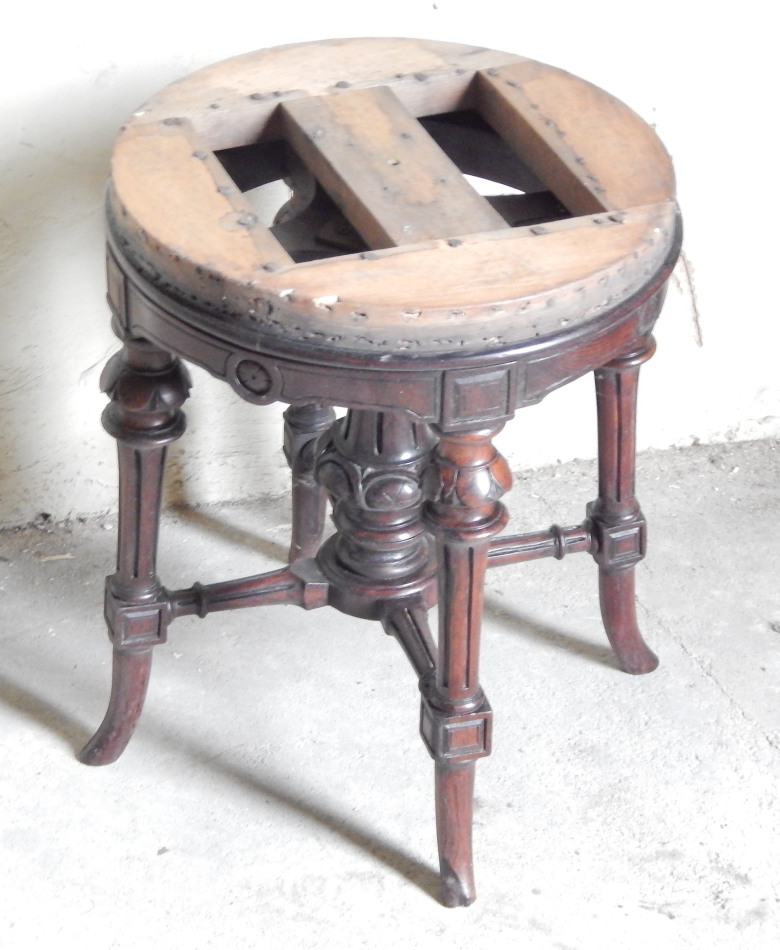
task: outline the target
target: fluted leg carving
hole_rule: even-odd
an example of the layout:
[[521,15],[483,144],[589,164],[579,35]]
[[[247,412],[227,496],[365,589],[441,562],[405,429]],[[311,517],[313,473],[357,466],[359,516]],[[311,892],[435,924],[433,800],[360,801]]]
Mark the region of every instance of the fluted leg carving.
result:
[[471,837],[475,759],[489,754],[492,712],[479,683],[479,656],[484,580],[491,538],[505,526],[508,512],[498,500],[512,482],[505,460],[496,451],[491,442],[499,427],[469,432],[443,434],[426,475],[426,520],[437,541],[439,596],[438,659],[434,673],[421,681],[422,700],[421,733],[435,763],[437,829],[444,902],[447,906],[469,905],[475,898]]
[[623,670],[633,674],[652,672],[658,665],[658,659],[645,643],[639,630],[636,613],[634,574],[635,565],[644,557],[646,546],[646,523],[635,494],[636,408],[640,365],[652,356],[655,347],[651,337],[641,349],[614,360],[595,372],[599,442],[599,498],[587,507],[595,542],[594,557],[599,566],[600,605],[606,633]]
[[119,466],[119,520],[117,569],[107,580],[105,614],[114,648],[112,690],[108,710],[101,726],[79,756],[85,764],[97,765],[111,763],[121,754],[131,736],[141,712],[149,678],[152,646],[165,640],[169,616],[169,604],[156,573],[157,542],[166,446],[182,434],[185,423],[180,407],[189,393],[190,379],[179,361],[143,340],[131,340],[107,363],[100,385],[112,400],[102,416],[105,429],[118,440]]
[[296,405],[291,406],[284,412],[284,449],[292,474],[292,527],[289,559],[291,563],[301,557],[315,557],[321,541],[326,517],[327,492],[317,482],[314,476],[316,439],[336,420],[333,408],[314,404]]

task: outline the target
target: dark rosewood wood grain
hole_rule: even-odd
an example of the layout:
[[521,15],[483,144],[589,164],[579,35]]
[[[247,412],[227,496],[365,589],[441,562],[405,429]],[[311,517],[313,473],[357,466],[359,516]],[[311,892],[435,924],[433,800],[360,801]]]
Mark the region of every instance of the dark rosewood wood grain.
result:
[[332,426],[329,438],[321,440],[315,475],[331,496],[336,534],[327,540],[316,557],[321,570],[330,582],[330,603],[345,613],[378,620],[402,607],[435,603],[435,567],[429,541],[421,518],[422,494],[420,479],[430,454],[432,439],[430,428],[407,413],[352,409]]
[[[379,365],[334,352],[253,352],[238,333],[219,332],[180,301],[163,297],[113,249],[110,256],[110,298],[125,351],[108,366],[104,383],[112,401],[106,413],[106,428],[120,440],[120,566],[107,586],[107,615],[115,652],[112,692],[106,719],[81,756],[92,765],[113,761],[127,744],[140,714],[149,675],[152,645],[165,639],[168,624],[178,616],[274,604],[294,604],[309,610],[327,604],[357,616],[376,619],[399,641],[421,683],[421,735],[435,762],[437,829],[444,904],[463,905],[475,899],[470,832],[475,759],[489,754],[493,713],[479,683],[478,665],[484,572],[490,566],[587,551],[597,560],[604,626],[622,669],[635,674],[652,670],[658,661],[644,643],[636,623],[633,568],[644,553],[645,524],[634,493],[635,412],[639,365],[652,354],[649,333],[661,307],[667,268],[656,274],[641,293],[594,320],[588,335],[579,330],[499,354],[458,356]],[[164,446],[184,429],[179,408],[188,386],[171,351],[201,364],[251,402],[291,401],[285,413],[285,452],[291,469],[293,520],[289,567],[250,577],[166,592],[155,575],[154,559]],[[593,369],[596,376],[599,429],[599,494],[581,525],[511,536],[501,535],[506,515],[498,499],[510,484],[507,470],[490,440],[517,408],[538,401],[544,394]],[[327,494],[333,503],[336,534],[320,548]],[[425,609],[440,602],[438,647],[429,633]],[[346,416],[334,423],[333,404],[349,406]]]
[[448,906],[469,905],[475,898],[472,861],[471,824],[474,760],[490,753],[492,713],[479,683],[479,659],[484,581],[491,538],[505,527],[509,514],[499,500],[512,484],[506,461],[496,452],[491,440],[501,425],[462,433],[442,433],[426,475],[426,520],[437,541],[439,592],[439,649],[435,676],[426,678],[422,687],[422,735],[435,761],[437,826],[444,901]]
[[596,543],[593,555],[599,566],[599,586],[602,615],[608,638],[624,671],[635,674],[650,672],[658,666],[658,659],[643,641],[637,622],[634,583],[634,567],[646,554],[646,523],[635,494],[635,458],[637,391],[640,366],[654,353],[655,343],[650,338],[639,342],[634,350],[599,369],[595,374],[597,403],[599,450],[599,497],[587,507]]
[[115,761],[130,739],[141,712],[149,678],[152,646],[165,641],[170,612],[167,598],[156,572],[158,529],[166,446],[183,434],[185,423],[180,407],[188,395],[191,380],[179,360],[141,340],[127,340],[123,352],[114,356],[105,369],[100,385],[112,400],[103,415],[104,428],[118,440],[119,466],[119,515],[117,572],[106,580],[106,618],[114,648],[114,670],[108,711],[100,728],[80,754],[81,762],[94,765]]
[[284,450],[292,475],[292,524],[289,557],[290,563],[301,557],[315,557],[321,541],[326,514],[327,498],[326,492],[314,478],[316,439],[328,429],[336,418],[332,407],[311,403],[290,406],[284,413]]
[[108,708],[100,726],[95,734],[79,753],[79,760],[86,765],[103,765],[112,763],[121,755],[131,738],[143,708],[150,678],[152,652],[150,647],[131,650],[114,646],[112,661],[112,682]]
[[421,679],[436,669],[438,651],[431,634],[425,609],[420,607],[402,607],[387,614],[382,621],[386,632],[396,638],[418,676]]
[[[475,762],[491,752],[492,711],[478,677],[486,568],[587,552],[597,561],[603,626],[623,670],[647,673],[658,663],[637,628],[633,570],[646,551],[646,525],[635,494],[636,397],[640,365],[652,354],[652,331],[682,239],[670,159],[652,130],[614,97],[560,70],[516,55],[434,42],[378,38],[327,41],[250,54],[207,68],[169,87],[136,112],[116,141],[107,196],[109,301],[123,349],[106,367],[102,385],[110,398],[103,424],[118,441],[120,490],[117,570],[107,581],[105,613],[114,650],[112,689],[106,718],[80,756],[89,765],[111,762],[122,752],[142,711],[153,649],[177,617],[284,604],[313,610],[327,604],[356,617],[377,620],[405,651],[421,692],[420,733],[434,761],[437,830],[443,902],[451,907],[473,902],[472,820]],[[292,476],[292,533],[288,565],[265,573],[169,591],[157,576],[156,551],[166,445],[182,434],[189,381],[178,359],[197,363],[253,405],[284,404],[284,450]],[[492,440],[517,411],[590,371],[597,381],[599,491],[580,524],[506,536],[507,512],[501,500],[512,479]],[[248,192],[284,179],[293,195],[266,227]],[[482,198],[462,175],[481,176],[522,193]],[[336,532],[322,543],[328,499]],[[438,603],[438,635],[432,637],[427,611]]]

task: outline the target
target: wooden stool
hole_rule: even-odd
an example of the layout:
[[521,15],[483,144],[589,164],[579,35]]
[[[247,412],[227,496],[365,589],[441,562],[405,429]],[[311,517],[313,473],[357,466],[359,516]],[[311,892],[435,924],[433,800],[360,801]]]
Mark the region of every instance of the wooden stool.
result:
[[[110,304],[124,348],[107,366],[102,383],[111,400],[103,421],[120,446],[119,567],[107,582],[106,615],[114,648],[113,687],[107,717],[80,757],[88,764],[114,761],[129,740],[143,705],[153,646],[165,640],[169,624],[179,616],[283,602],[310,609],[329,604],[353,616],[379,620],[399,641],[420,680],[422,737],[435,762],[437,827],[445,904],[472,902],[471,814],[475,760],[490,752],[491,709],[479,683],[477,664],[486,567],[585,550],[598,562],[603,623],[623,670],[646,673],[658,664],[636,627],[633,571],[645,550],[645,523],[634,493],[635,409],[639,367],[654,350],[650,335],[679,246],[680,228],[670,160],[651,128],[610,95],[560,70],[515,55],[436,42],[387,39],[347,39],[254,52],[207,68],[167,88],[137,112],[117,140],[108,195]],[[292,470],[293,525],[290,566],[257,576],[170,592],[160,584],[155,563],[165,445],[182,435],[189,381],[178,357],[200,364],[252,403],[286,402],[285,451]],[[581,525],[510,537],[500,536],[508,517],[499,499],[510,486],[510,471],[490,441],[515,411],[589,371],[595,371],[599,430],[599,492]],[[293,195],[267,228],[252,203],[254,188],[284,178]],[[510,193],[482,198],[463,174],[499,183]],[[337,532],[320,547],[327,495]],[[426,610],[439,602],[438,647],[426,624]],[[347,406],[347,415],[334,423],[333,405]]]

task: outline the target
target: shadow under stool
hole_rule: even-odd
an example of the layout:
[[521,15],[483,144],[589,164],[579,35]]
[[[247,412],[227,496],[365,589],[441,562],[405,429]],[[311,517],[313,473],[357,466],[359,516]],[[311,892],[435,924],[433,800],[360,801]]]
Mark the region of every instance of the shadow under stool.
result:
[[[103,422],[119,446],[120,502],[117,572],[107,579],[106,614],[114,653],[112,693],[105,720],[81,754],[82,762],[102,765],[118,758],[138,721],[147,687],[152,652],[176,617],[263,605],[332,606],[350,615],[379,621],[401,644],[420,682],[422,738],[435,763],[436,815],[444,901],[454,907],[474,900],[471,837],[475,761],[490,752],[492,712],[478,678],[484,576],[490,566],[584,551],[596,558],[604,628],[624,671],[646,673],[658,664],[636,626],[633,568],[645,553],[645,522],[633,490],[638,369],[654,350],[651,335],[681,235],[670,159],[652,130],[619,100],[564,71],[508,53],[435,42],[392,39],[351,39],[289,46],[247,54],[196,72],[150,99],[124,127],[115,146],[107,204],[109,298],[123,349],[107,365],[102,384],[110,399]],[[165,447],[182,434],[189,378],[180,358],[201,365],[253,404],[285,403],[285,450],[292,472],[293,525],[289,565],[270,573],[172,591],[159,580],[155,564]],[[599,492],[580,525],[508,537],[502,496],[510,486],[510,472],[491,441],[516,411],[591,370],[595,373],[599,450]],[[281,180],[291,197],[266,227],[255,202],[262,186]],[[337,532],[321,544],[328,498]],[[475,179],[498,183],[505,193],[484,198]],[[438,602],[438,638],[433,640],[425,615]],[[336,422],[333,405],[348,410]]]

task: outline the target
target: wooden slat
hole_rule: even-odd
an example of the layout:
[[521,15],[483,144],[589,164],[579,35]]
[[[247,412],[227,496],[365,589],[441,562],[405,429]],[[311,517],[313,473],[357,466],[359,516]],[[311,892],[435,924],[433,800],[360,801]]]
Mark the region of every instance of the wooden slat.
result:
[[466,182],[459,170],[385,86],[287,102],[280,107],[289,141],[371,248],[383,248],[439,238],[506,228],[506,223]]
[[[545,321],[569,318],[584,310],[588,301],[602,302],[611,295],[626,299],[661,266],[674,237],[675,206],[670,202],[633,209],[623,214],[569,218],[534,228],[518,228],[465,237],[455,248],[444,240],[411,247],[389,249],[370,258],[344,257],[299,264],[281,274],[267,275],[264,280],[269,289],[275,285],[294,297],[295,305],[310,311],[320,309],[317,300],[327,301],[326,309],[334,320],[342,315],[349,324],[355,311],[365,314],[368,325],[373,318],[406,326],[412,335],[429,320],[447,322],[450,313],[456,326],[467,320],[466,314],[477,313],[481,320],[512,309],[516,301],[529,301],[529,311],[538,309],[547,314]],[[548,296],[556,298],[555,306],[547,305]]]
[[597,213],[604,210],[618,210],[670,200],[674,194],[674,177],[670,160],[663,146],[650,128],[629,108],[604,91],[561,70],[531,60],[494,68],[479,73],[473,88],[474,104],[485,118],[501,133],[518,154],[575,215]]

